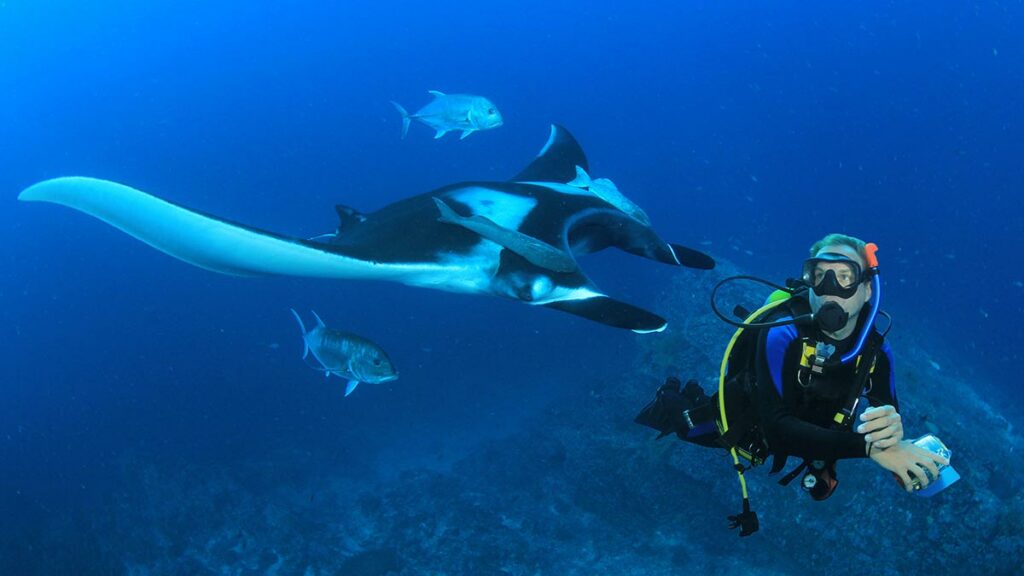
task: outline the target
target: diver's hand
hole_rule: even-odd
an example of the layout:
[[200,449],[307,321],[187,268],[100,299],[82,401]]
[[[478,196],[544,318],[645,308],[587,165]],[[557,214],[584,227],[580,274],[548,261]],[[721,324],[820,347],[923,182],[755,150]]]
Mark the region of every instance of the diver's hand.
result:
[[919,447],[908,441],[901,441],[892,447],[882,450],[873,450],[870,457],[882,467],[898,476],[901,480],[905,489],[909,492],[914,492],[912,477],[919,479],[921,489],[930,484],[925,469],[929,471],[934,479],[939,476],[938,465],[948,465],[949,461],[942,456]]
[[903,440],[903,428],[900,414],[890,405],[877,407],[869,407],[861,414],[860,419],[864,422],[855,430],[859,433],[866,434],[865,441],[868,445],[867,450],[868,455],[877,450],[890,448]]

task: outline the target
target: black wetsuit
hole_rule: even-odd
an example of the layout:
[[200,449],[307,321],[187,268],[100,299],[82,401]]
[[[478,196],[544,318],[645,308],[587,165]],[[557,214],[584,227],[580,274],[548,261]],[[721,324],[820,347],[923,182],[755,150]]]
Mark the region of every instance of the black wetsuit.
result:
[[[757,356],[757,403],[760,421],[769,449],[776,459],[793,456],[811,460],[832,461],[841,459],[866,457],[864,435],[854,432],[862,421],[854,421],[852,430],[833,429],[833,418],[847,398],[854,383],[855,371],[854,362],[828,369],[824,375],[815,377],[810,388],[801,383],[800,357],[803,347],[800,339],[804,336],[836,346],[835,354],[842,355],[850,350],[860,332],[860,326],[844,341],[834,341],[815,329],[807,333],[791,325],[764,330],[759,337]],[[883,344],[863,395],[874,406],[892,405],[898,410],[892,366],[892,354],[887,344]]]

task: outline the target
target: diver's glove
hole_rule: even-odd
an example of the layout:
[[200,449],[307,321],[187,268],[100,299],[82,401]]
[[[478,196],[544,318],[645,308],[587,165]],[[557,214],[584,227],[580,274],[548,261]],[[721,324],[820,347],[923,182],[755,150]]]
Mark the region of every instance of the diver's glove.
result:
[[635,418],[636,423],[652,428],[660,432],[657,440],[674,433],[684,437],[689,430],[684,417],[684,411],[692,408],[702,400],[707,398],[703,391],[695,380],[689,380],[684,388],[680,380],[673,376],[669,376],[664,384],[658,388],[655,397]]

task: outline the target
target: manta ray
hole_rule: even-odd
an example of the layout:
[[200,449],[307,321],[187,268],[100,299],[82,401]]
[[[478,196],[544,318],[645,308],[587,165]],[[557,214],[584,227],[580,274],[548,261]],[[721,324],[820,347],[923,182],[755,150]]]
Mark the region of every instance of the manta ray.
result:
[[282,275],[325,278],[381,280],[454,292],[500,296],[573,314],[596,322],[641,333],[662,331],[667,325],[663,317],[603,294],[579,267],[574,256],[613,247],[669,265],[705,269],[714,268],[714,261],[703,253],[662,240],[645,220],[616,204],[577,183],[589,167],[582,148],[568,131],[555,124],[543,149],[529,165],[507,182],[462,182],[394,202],[366,215],[344,205],[335,206],[340,222],[337,231],[305,240],[273,233],[193,210],[119,183],[87,177],[62,177],[40,182],[22,191],[19,200],[57,203],[87,213],[176,258],[210,271],[241,276]]

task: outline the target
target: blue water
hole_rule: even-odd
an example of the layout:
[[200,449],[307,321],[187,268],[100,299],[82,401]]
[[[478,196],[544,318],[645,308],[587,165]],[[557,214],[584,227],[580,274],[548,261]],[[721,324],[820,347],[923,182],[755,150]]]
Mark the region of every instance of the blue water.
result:
[[[659,2],[328,3],[324,2],[0,2],[0,320],[0,510],[2,539],[20,530],[21,566],[35,566],[22,545],[36,534],[41,548],[66,509],[84,517],[108,512],[112,493],[127,490],[125,462],[176,467],[238,462],[276,452],[304,453],[310,471],[377,479],[429,461],[441,466],[483,439],[508,434],[552,400],[580,393],[592,379],[628,376],[635,347],[632,334],[511,302],[382,284],[282,278],[242,279],[217,275],[172,260],[96,221],[63,208],[16,202],[17,192],[44,178],[82,174],[123,182],[214,214],[291,235],[310,236],[335,228],[335,202],[368,211],[454,181],[505,179],[519,170],[542,147],[552,121],[568,127],[586,149],[594,175],[609,178],[648,213],[660,234],[776,280],[795,275],[810,243],[828,232],[843,231],[879,244],[887,309],[943,370],[970,380],[1019,422],[1024,230],[1024,5],[1020,2],[799,3]],[[317,310],[328,322],[381,343],[400,367],[401,380],[341,398],[341,385],[305,368],[289,307]],[[392,99],[413,110],[427,101],[426,89],[487,95],[504,113],[505,126],[459,141],[454,134],[436,142],[427,128],[414,124],[403,142]],[[608,292],[642,306],[651,303],[679,271],[609,252],[583,259],[588,273]]]

